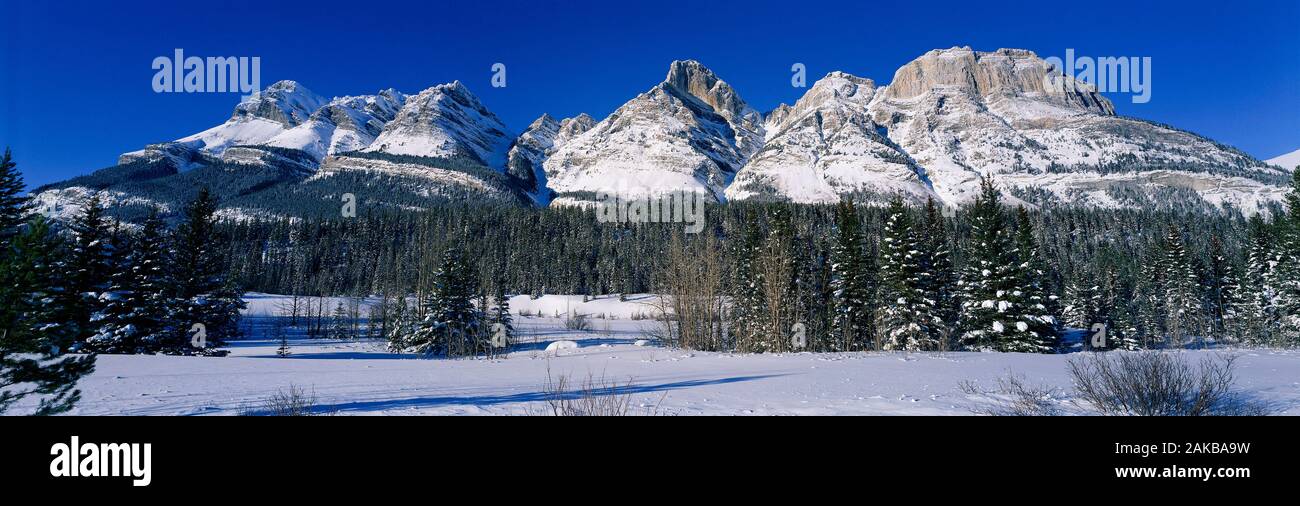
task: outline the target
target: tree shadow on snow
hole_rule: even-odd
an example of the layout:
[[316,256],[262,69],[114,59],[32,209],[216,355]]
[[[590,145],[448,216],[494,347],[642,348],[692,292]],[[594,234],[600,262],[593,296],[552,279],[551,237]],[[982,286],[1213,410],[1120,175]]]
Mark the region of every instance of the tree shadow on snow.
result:
[[[458,405],[487,406],[506,404],[540,402],[555,398],[555,392],[538,391],[505,395],[464,396],[438,396],[350,402],[316,405],[312,411],[325,412],[368,412],[398,409],[427,408]],[[635,384],[597,390],[591,394],[597,396],[646,394],[698,387],[746,382],[784,376],[784,374],[771,374],[700,380],[688,380],[651,385]],[[560,398],[577,399],[585,395],[581,390],[560,394]]]

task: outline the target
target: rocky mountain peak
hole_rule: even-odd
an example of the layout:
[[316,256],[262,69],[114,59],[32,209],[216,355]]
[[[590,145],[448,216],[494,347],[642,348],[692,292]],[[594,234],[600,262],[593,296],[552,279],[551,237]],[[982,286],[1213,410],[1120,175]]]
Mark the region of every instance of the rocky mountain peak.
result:
[[[1047,75],[1060,72],[1031,51],[1019,49],[1000,49],[990,52],[975,51],[968,47],[955,47],[947,49],[930,51],[899,69],[896,73],[886,92],[888,99],[910,100],[932,92],[958,92],[980,100],[994,99],[1000,97],[1028,98],[1046,101],[1080,111],[1114,116],[1114,105],[1085,83],[1076,82],[1074,87],[1066,86],[1056,89],[1049,87]],[[1067,77],[1061,77],[1068,81],[1074,81]]]
[[275,83],[261,91],[254,94],[246,100],[237,105],[230,120],[241,121],[256,119],[264,119],[277,122],[289,129],[307,120],[311,114],[328,102],[299,83],[289,80],[283,80]]

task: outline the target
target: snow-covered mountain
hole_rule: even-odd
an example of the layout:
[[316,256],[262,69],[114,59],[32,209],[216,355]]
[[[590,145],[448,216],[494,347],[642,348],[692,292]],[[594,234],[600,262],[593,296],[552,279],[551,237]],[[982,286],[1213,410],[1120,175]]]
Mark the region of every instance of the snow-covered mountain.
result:
[[910,156],[882,134],[882,128],[871,120],[868,107],[879,91],[873,81],[840,72],[833,72],[817,82],[793,107],[784,104],[770,114],[765,127],[767,136],[764,147],[749,160],[726,191],[727,198],[735,200],[772,198],[804,203],[838,202],[842,197],[854,196],[881,199],[886,196],[901,195],[912,201],[923,201],[934,196],[922,169],[911,160]]
[[364,151],[406,155],[453,158],[468,157],[492,168],[504,169],[507,150],[512,140],[504,123],[484,106],[459,80],[449,84],[437,85],[408,98],[394,119],[386,124],[382,131]]
[[887,130],[888,137],[923,167],[936,194],[951,205],[966,202],[978,191],[978,178],[988,176],[1020,196],[1034,201],[1118,205],[1117,196],[1136,199],[1155,198],[1167,191],[1198,193],[1211,205],[1229,204],[1251,210],[1280,195],[1276,184],[1282,173],[1237,150],[1185,131],[1141,120],[1117,116],[1111,103],[1082,82],[1055,88],[1047,86],[1048,73],[1073,83],[1032,52],[1010,48],[984,53],[961,47],[931,51],[896,71],[893,81],[878,93],[869,106],[872,119]]
[[1300,167],[1300,150],[1292,152],[1267,160],[1268,164],[1290,170],[1294,170],[1298,167]]
[[548,114],[544,114],[532,123],[512,144],[507,156],[507,172],[521,181],[525,190],[534,195],[534,200],[543,205],[547,204],[550,198],[543,164],[554,152],[574,138],[591,129],[597,122],[587,114],[583,113],[576,117],[557,120]]
[[697,61],[674,61],[665,80],[627,103],[583,134],[564,144],[544,162],[547,183],[558,195],[559,203],[581,202],[593,192],[606,191],[627,195],[651,195],[680,190],[704,190],[716,200],[724,200],[723,192],[737,172],[754,152],[761,148],[763,129],[760,113],[749,107],[729,85]]
[[318,161],[327,156],[366,148],[381,134],[385,126],[395,118],[406,101],[407,96],[391,88],[374,95],[340,97],[334,99],[311,114],[308,120],[267,140],[264,145],[301,150],[309,154]]
[[[280,81],[236,106],[229,120],[208,130],[121,155],[118,165],[34,191],[36,199],[51,216],[70,213],[86,195],[96,192],[139,213],[153,205],[172,211],[198,187],[210,187],[235,216],[283,216],[332,209],[341,193],[355,193],[369,203],[404,209],[424,208],[432,201],[485,199],[535,206],[581,204],[603,191],[645,196],[683,189],[703,190],[715,200],[781,200],[824,204],[846,198],[878,203],[898,195],[913,203],[933,198],[948,206],[969,202],[985,176],[1007,189],[1007,199],[1035,205],[1068,205],[1264,209],[1284,196],[1290,168],[1300,163],[1300,151],[1264,163],[1230,147],[1176,128],[1117,115],[1112,104],[1088,85],[1071,81],[1032,52],[1012,49],[983,52],[957,47],[931,51],[898,69],[888,86],[842,72],[830,72],[792,105],[781,105],[765,116],[747,104],[733,88],[698,61],[673,61],[663,81],[628,101],[600,122],[585,114],[561,120],[544,114],[517,136],[459,81],[435,86],[411,96],[389,89],[375,94],[324,99],[294,81]],[[1049,87],[1050,76],[1068,84]]]
[[219,156],[232,146],[265,144],[277,136],[304,123],[311,115],[325,104],[325,100],[300,84],[289,80],[277,82],[237,105],[232,115],[226,122],[204,131],[169,142],[151,145],[142,150],[125,153],[119,157],[119,164],[164,158],[174,161],[180,170],[186,170],[203,164],[203,155]]

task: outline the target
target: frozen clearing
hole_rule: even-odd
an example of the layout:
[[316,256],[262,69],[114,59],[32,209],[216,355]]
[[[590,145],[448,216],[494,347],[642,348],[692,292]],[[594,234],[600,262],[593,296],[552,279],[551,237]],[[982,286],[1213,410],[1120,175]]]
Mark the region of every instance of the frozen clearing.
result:
[[[987,389],[1010,371],[1031,383],[1070,390],[1065,355],[966,353],[889,353],[746,355],[664,349],[652,343],[636,346],[654,320],[594,319],[591,331],[566,331],[562,320],[549,316],[515,318],[521,335],[514,351],[504,358],[443,360],[388,353],[382,342],[291,339],[292,356],[277,358],[275,340],[257,338],[231,343],[229,357],[100,356],[96,372],[78,385],[84,394],[73,415],[233,415],[258,406],[277,391],[294,385],[316,395],[319,410],[336,414],[441,415],[531,414],[544,411],[547,379],[568,375],[572,384],[581,384],[590,376],[627,387],[635,412],[675,415],[962,415],[989,399],[962,393],[958,383],[968,379]],[[1193,360],[1212,353],[1238,353],[1237,388],[1274,404],[1283,414],[1300,415],[1300,352],[1266,350],[1180,351]],[[253,296],[246,321],[256,337],[270,324],[270,296]],[[573,340],[579,348],[544,351],[552,342]],[[31,410],[27,403],[9,411],[16,414]],[[1073,405],[1067,398],[1058,400],[1068,412]],[[616,299],[603,301],[598,306],[612,306]]]

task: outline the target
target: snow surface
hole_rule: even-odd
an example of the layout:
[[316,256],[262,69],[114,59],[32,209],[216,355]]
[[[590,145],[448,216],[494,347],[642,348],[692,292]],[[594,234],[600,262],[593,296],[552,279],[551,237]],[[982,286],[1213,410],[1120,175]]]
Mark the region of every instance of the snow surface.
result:
[[1296,150],[1296,151],[1267,160],[1266,163],[1283,168],[1287,170],[1295,170],[1296,167],[1300,166],[1300,150]]
[[[568,375],[571,384],[580,384],[590,377],[627,387],[634,411],[668,415],[966,415],[992,400],[960,391],[959,383],[968,379],[985,389],[995,388],[997,379],[1012,372],[1029,383],[1071,390],[1066,364],[1071,355],[979,353],[810,353],[747,355],[666,349],[646,340],[655,320],[595,319],[591,332],[564,331],[563,320],[551,316],[514,318],[520,335],[512,353],[497,359],[425,359],[388,352],[381,341],[310,340],[295,334],[290,340],[292,356],[276,357],[277,342],[265,337],[281,297],[251,293],[244,323],[255,337],[230,344],[228,357],[100,355],[95,373],[78,384],[84,396],[72,413],[80,415],[232,415],[258,407],[266,398],[293,385],[315,395],[319,411],[344,415],[369,414],[400,415],[520,415],[544,412],[546,380]],[[1300,351],[1231,350],[1240,356],[1237,387],[1276,405],[1285,414],[1300,415]],[[603,308],[606,315],[630,315],[642,309],[641,302],[619,303],[615,296],[583,304],[576,298],[581,311]],[[546,312],[574,307],[574,297],[548,296],[530,303]],[[568,341],[577,347],[558,354],[544,352],[555,343]],[[29,413],[33,403],[26,400],[8,413]],[[1194,361],[1215,351],[1189,351],[1181,353]],[[1067,412],[1079,412],[1068,398],[1057,400]]]

